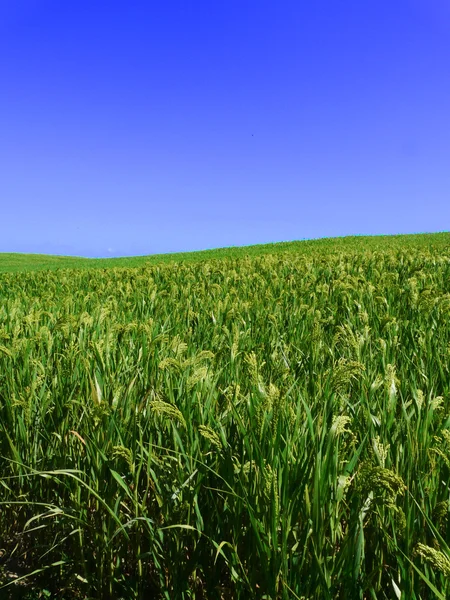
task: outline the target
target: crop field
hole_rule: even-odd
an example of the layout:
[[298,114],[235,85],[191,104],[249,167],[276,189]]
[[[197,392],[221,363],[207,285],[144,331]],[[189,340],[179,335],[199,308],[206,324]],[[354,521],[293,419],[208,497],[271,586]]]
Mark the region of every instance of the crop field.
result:
[[223,600],[446,599],[450,592],[450,233],[427,235],[330,240],[230,251],[192,259],[157,261],[125,266],[110,263],[67,269],[63,260],[48,270],[28,271],[11,256],[0,274],[0,598]]

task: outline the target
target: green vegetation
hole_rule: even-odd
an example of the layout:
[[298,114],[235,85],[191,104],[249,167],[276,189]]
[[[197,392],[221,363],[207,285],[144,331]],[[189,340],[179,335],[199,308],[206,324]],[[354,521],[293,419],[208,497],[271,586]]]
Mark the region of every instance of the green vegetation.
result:
[[[77,269],[57,268],[35,272],[1,273],[0,279],[0,598],[184,599],[444,599],[450,596],[450,387],[450,233],[436,235],[352,238],[216,251],[181,259],[152,257],[85,262],[98,266],[127,264],[127,268]],[[2,261],[4,271],[21,265]]]
[[6,253],[0,253],[0,272],[10,272],[77,268],[145,267],[158,264],[187,262],[191,263],[214,259],[231,258],[243,258],[249,256],[257,256],[290,252],[297,252],[308,253],[313,251],[330,252],[339,252],[347,248],[354,250],[358,248],[366,250],[377,250],[385,248],[405,248],[411,245],[429,247],[448,245],[450,241],[450,233],[444,232],[435,234],[421,234],[386,236],[350,236],[339,238],[328,238],[291,242],[285,242],[239,247],[222,248],[193,252],[159,254],[133,257],[92,259],[79,257],[32,254]]

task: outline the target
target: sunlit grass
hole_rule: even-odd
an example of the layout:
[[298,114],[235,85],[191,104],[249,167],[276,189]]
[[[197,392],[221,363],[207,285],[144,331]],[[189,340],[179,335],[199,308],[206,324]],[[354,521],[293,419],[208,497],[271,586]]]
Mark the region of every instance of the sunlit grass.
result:
[[442,233],[377,236],[350,236],[339,238],[322,238],[318,239],[234,247],[218,248],[193,252],[187,252],[160,254],[115,258],[87,258],[71,256],[63,256],[39,254],[0,253],[0,272],[8,272],[46,270],[73,268],[79,269],[83,268],[144,267],[160,264],[187,262],[199,262],[212,259],[235,258],[244,258],[248,256],[258,256],[291,252],[307,253],[317,251],[339,252],[346,248],[371,250],[379,250],[387,248],[401,248],[405,249],[411,245],[417,248],[422,245],[426,247],[448,245],[450,240],[450,235],[447,231]]
[[282,252],[227,254],[212,259],[123,268],[7,273],[0,275],[0,532],[0,595],[36,598],[44,589],[55,598],[135,598],[410,599],[447,598],[450,592],[449,510],[450,426],[449,368],[450,350],[450,235],[355,239],[284,247]]

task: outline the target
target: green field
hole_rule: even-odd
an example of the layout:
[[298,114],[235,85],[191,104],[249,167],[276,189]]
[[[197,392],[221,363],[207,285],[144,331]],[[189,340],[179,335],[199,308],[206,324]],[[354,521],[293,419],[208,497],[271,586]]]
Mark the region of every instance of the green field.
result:
[[304,599],[418,600],[450,598],[450,233],[403,236],[352,237],[121,259],[89,259],[0,253],[0,598],[117,599]]
[[8,272],[74,268],[146,267],[158,264],[188,262],[194,262],[222,258],[244,258],[248,256],[258,256],[291,252],[309,253],[314,251],[325,252],[340,252],[346,249],[377,250],[388,248],[406,248],[412,246],[430,248],[446,246],[450,244],[450,232],[431,234],[420,234],[381,236],[350,236],[338,238],[325,238],[310,240],[213,249],[193,252],[175,253],[119,258],[88,258],[68,256],[59,256],[36,254],[0,253],[0,272]]

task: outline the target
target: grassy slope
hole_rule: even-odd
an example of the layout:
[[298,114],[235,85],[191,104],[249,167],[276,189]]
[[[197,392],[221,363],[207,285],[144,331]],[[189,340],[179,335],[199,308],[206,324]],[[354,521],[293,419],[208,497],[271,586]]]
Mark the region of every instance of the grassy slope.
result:
[[[25,598],[26,588],[12,587],[13,575],[36,573],[24,579],[34,600],[45,585],[49,595],[70,598],[234,598],[238,600],[302,597],[311,599],[394,598],[400,586],[402,598],[450,598],[450,529],[448,525],[448,475],[450,451],[449,333],[450,329],[450,233],[428,235],[351,237],[162,256],[101,260],[19,255],[5,256],[9,270],[79,266],[138,265],[173,261],[167,268],[57,271],[0,275],[0,597]],[[290,251],[295,252],[277,257],[190,266],[188,261]]]
[[301,252],[328,247],[331,252],[341,250],[347,247],[357,248],[359,246],[376,250],[386,247],[387,244],[391,246],[440,246],[444,247],[450,245],[450,232],[383,236],[352,236],[311,240],[287,242],[215,249],[193,252],[162,254],[117,258],[102,258],[96,259],[77,257],[34,254],[6,253],[0,253],[0,272],[32,271],[49,269],[131,267],[172,262],[193,262],[218,258],[235,258],[247,255],[260,255],[297,250]]

